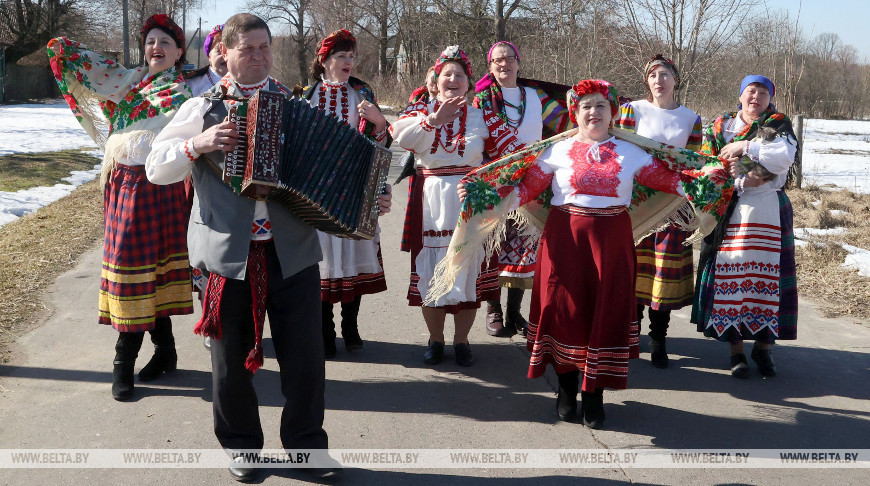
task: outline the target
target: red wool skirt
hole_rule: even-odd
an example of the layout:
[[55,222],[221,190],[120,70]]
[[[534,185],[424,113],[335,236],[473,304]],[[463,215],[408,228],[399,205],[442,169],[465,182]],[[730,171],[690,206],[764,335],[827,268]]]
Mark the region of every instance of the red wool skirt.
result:
[[580,369],[582,373],[582,390],[593,393],[598,388],[626,389],[629,359],[638,358],[638,329],[635,294],[635,255],[630,217],[624,208],[596,210],[561,205],[550,212],[540,243],[532,296],[527,348],[531,353],[528,378],[543,376],[549,363],[558,374]]

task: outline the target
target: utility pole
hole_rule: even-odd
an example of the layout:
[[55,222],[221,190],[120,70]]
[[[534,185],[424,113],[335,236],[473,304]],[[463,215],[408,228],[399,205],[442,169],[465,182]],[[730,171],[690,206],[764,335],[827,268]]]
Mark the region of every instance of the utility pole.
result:
[[128,0],[122,0],[123,18],[123,65],[128,68],[130,67],[129,33],[128,6]]
[[[200,16],[198,19],[198,23],[199,23],[197,31],[198,31],[198,35],[200,42],[201,45],[202,43],[202,31],[201,27],[202,23],[202,19]],[[202,50],[203,49],[198,49],[197,52],[197,67],[201,66],[200,65],[200,58]]]

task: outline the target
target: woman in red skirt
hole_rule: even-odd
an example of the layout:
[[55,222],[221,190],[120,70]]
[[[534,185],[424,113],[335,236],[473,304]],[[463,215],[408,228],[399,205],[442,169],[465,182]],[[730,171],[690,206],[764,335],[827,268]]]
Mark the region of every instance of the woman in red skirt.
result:
[[[191,282],[186,236],[190,209],[183,182],[160,187],[147,181],[144,164],[154,138],[172,119],[183,102],[192,95],[179,70],[184,61],[184,35],[181,28],[165,14],[156,14],[147,19],[140,32],[146,65],[128,69],[72,40],[62,37],[51,40],[48,45],[49,62],[62,94],[86,132],[105,149],[103,166],[105,231],[98,321],[119,331],[113,368],[112,396],[117,400],[128,400],[134,393],[134,365],[142,344],[145,331],[149,331],[155,347],[154,355],[139,373],[140,381],[150,381],[176,369],[177,357],[170,316],[193,313]],[[108,139],[99,129],[108,124]]]
[[[548,188],[553,188],[552,207],[542,235],[532,293],[530,322],[527,345],[531,355],[528,377],[542,377],[549,363],[556,371],[559,381],[557,412],[562,421],[581,420],[590,428],[600,428],[604,423],[603,392],[605,388],[626,389],[629,359],[638,357],[638,327],[635,300],[635,256],[631,222],[627,209],[631,201],[634,180],[654,189],[684,196],[679,174],[635,145],[612,137],[608,131],[618,107],[616,91],[610,83],[600,80],[583,80],[569,91],[570,120],[578,126],[578,133],[547,148],[530,167],[522,182],[517,186],[520,206],[532,200]],[[577,411],[577,393],[582,384],[581,417]]]

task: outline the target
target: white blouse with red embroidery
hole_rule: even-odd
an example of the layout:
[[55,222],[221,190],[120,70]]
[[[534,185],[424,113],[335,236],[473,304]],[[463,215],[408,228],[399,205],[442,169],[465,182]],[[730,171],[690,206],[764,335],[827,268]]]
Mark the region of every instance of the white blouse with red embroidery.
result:
[[679,173],[671,170],[664,164],[633,144],[613,138],[590,145],[572,138],[555,143],[534,162],[518,187],[519,205],[525,204],[535,198],[548,187],[552,186],[554,195],[551,202],[552,206],[567,205],[590,208],[600,208],[630,205],[634,180],[650,188],[681,196],[685,195],[681,185]]
[[414,152],[420,165],[428,169],[451,166],[466,166],[477,167],[483,163],[486,155],[493,159],[516,151],[524,146],[514,136],[513,130],[491,111],[474,108],[467,105],[462,108],[463,114],[452,122],[436,127],[431,126],[427,120],[428,115],[437,111],[440,101],[410,105],[390,127],[390,131],[396,144],[407,150]]

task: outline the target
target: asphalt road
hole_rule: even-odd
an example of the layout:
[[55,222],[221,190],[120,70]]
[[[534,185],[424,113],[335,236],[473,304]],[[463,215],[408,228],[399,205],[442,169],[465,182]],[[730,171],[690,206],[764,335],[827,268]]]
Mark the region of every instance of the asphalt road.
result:
[[[688,309],[674,312],[668,342],[672,367],[663,371],[650,366],[648,352],[630,364],[629,390],[605,393],[607,420],[604,431],[558,421],[554,413],[556,381],[551,371],[543,379],[527,380],[528,353],[521,339],[495,339],[485,334],[481,310],[470,338],[478,362],[470,368],[456,367],[449,345],[443,363],[431,368],[421,362],[427,335],[420,311],[405,304],[410,256],[398,250],[407,191],[405,181],[394,188],[394,211],[382,218],[382,246],[389,291],[363,298],[359,329],[366,342],[362,351],[347,353],[339,339],[339,356],[327,363],[326,428],[333,449],[620,449],[624,448],[701,449],[868,449],[870,426],[870,327],[841,320],[821,318],[806,297],[801,301],[798,340],[777,345],[773,351],[780,375],[762,380],[753,363],[751,380],[736,380],[729,375],[727,346],[699,335],[688,321]],[[135,399],[122,404],[111,399],[110,388],[116,331],[96,323],[101,249],[97,244],[41,297],[45,303],[45,322],[13,344],[13,361],[0,367],[0,449],[218,449],[212,430],[210,360],[199,336],[192,333],[197,316],[173,318],[179,358],[179,371],[147,384],[137,382]],[[867,469],[641,469],[612,465],[582,469],[496,468],[382,470],[348,469],[343,472],[343,484],[625,484],[866,484]],[[56,469],[0,469],[0,484],[232,484],[226,469]],[[255,376],[267,449],[279,449],[278,422],[283,401],[267,326],[265,366]],[[291,469],[267,470],[259,482],[284,485],[306,477]],[[137,372],[150,356],[153,348],[146,338],[136,367]]]

